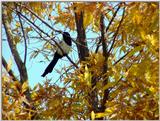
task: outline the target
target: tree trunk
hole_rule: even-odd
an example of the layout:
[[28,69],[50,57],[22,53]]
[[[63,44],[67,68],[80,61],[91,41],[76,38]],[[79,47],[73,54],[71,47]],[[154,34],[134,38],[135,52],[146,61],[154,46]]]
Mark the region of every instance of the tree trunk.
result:
[[78,44],[77,42],[78,53],[80,61],[85,61],[85,57],[88,57],[89,55],[89,51],[86,40],[85,30],[83,26],[83,12],[82,11],[79,13],[75,13],[75,18],[76,24],[77,32],[78,36],[77,34],[77,40]]
[[[104,87],[108,82],[108,75],[106,74],[108,69],[108,57],[107,48],[106,41],[104,35],[104,29],[105,31],[104,22],[104,17],[102,13],[101,15],[100,21],[101,33],[101,39],[103,52],[104,59],[105,57],[103,68],[103,73],[104,77],[102,78],[104,78],[103,83]],[[106,107],[105,106],[106,100],[108,100],[109,92],[109,91],[107,88],[105,91],[104,89],[104,94],[101,106],[101,112],[104,112]]]

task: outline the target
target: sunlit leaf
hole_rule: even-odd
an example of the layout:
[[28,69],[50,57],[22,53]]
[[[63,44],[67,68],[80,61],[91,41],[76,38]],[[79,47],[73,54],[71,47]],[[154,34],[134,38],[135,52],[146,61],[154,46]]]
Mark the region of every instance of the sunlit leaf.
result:
[[86,81],[89,86],[91,86],[91,82],[92,76],[90,72],[89,71],[88,67],[86,65],[85,67],[84,80]]
[[22,93],[23,95],[24,91],[25,93],[28,88],[28,81],[25,81],[22,86]]
[[94,120],[95,120],[95,114],[93,110],[91,113],[91,119]]
[[107,115],[104,113],[96,113],[96,118],[101,118],[105,116]]
[[10,71],[12,67],[12,59],[10,59],[7,65],[7,71]]
[[20,42],[20,37],[19,36],[15,36],[14,39],[14,43],[16,44]]

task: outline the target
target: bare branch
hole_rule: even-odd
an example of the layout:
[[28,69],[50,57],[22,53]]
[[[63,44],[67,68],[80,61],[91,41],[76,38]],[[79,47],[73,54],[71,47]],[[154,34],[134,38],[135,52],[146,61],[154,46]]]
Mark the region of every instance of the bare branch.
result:
[[[115,16],[116,16],[118,11],[119,11],[120,8],[122,3],[120,3],[117,9],[113,15],[110,21],[109,22],[109,23],[106,29],[106,33],[107,33],[112,23],[115,18]],[[101,42],[101,38],[98,43],[98,45],[95,52],[97,53],[100,46],[99,46]]]
[[[108,58],[107,48],[106,41],[104,35],[104,27],[105,29],[104,22],[104,16],[102,12],[101,14],[100,22],[101,32],[101,38],[103,53],[103,57],[104,55],[105,60],[103,64],[103,73],[105,76],[104,75],[103,85],[106,85],[108,82],[108,75],[107,77],[106,73],[108,69],[108,62],[107,64]],[[107,88],[105,91],[104,89],[104,94],[101,106],[101,109],[100,109],[103,113],[105,109],[105,104],[107,99],[108,99],[109,94],[109,90]]]
[[[18,52],[16,48],[16,44],[15,46],[13,38],[12,36],[11,29],[9,22],[7,21],[8,19],[7,13],[5,9],[3,9],[2,12],[2,20],[6,34],[8,42],[10,48],[15,61],[18,68],[18,70],[20,74],[20,81],[22,84],[27,81],[28,81],[28,77],[27,70],[24,63],[22,61]],[[29,87],[25,93],[26,94],[26,98],[30,101],[31,101],[30,93],[29,91]]]
[[113,64],[113,66],[117,64],[118,63],[127,56],[130,52],[129,50],[125,55],[124,55],[118,60]]
[[115,16],[116,16],[118,11],[119,11],[120,8],[122,3],[120,3],[117,9],[113,15],[113,16],[108,25],[106,29],[106,34],[108,31],[110,26],[115,18]]
[[114,38],[113,38],[111,46],[108,52],[109,55],[113,47],[117,36],[122,22],[124,18],[125,12],[125,6],[123,9],[123,14],[121,20],[117,29],[114,35]]
[[102,41],[103,55],[105,58],[106,61],[108,57],[107,56],[107,50],[106,52],[107,48],[106,41],[104,36],[105,32],[104,34],[104,27],[105,29],[104,24],[104,16],[105,15],[101,14],[100,22],[101,32],[101,39],[100,40]]
[[20,57],[18,52],[16,48],[16,45],[13,43],[14,41],[12,37],[11,30],[9,23],[7,20],[7,15],[5,10],[2,10],[2,20],[4,27],[7,37],[8,43],[10,47],[12,54],[17,65],[20,75],[20,79],[22,84],[23,82],[28,80],[28,77],[26,68]]
[[[23,26],[20,15],[18,14],[20,13],[17,13],[21,27],[23,35],[25,45],[25,49],[24,60],[24,64],[26,64],[27,52],[27,43],[25,34]],[[17,7],[16,8],[17,10]]]
[[121,76],[117,82],[111,87],[109,88],[109,92],[110,91],[122,80],[123,76]]
[[101,41],[101,39],[100,39],[97,45],[97,47],[95,51],[95,53],[97,53],[99,49]]

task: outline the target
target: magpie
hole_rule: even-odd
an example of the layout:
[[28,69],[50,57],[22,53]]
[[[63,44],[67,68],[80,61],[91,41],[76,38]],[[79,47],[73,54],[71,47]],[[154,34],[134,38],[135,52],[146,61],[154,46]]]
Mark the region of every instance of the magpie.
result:
[[[54,67],[58,61],[60,59],[68,54],[71,49],[72,43],[70,35],[68,32],[63,32],[63,40],[65,41],[61,41],[59,44],[61,48],[62,49],[58,48],[57,48],[55,53],[53,59],[47,67],[44,72],[41,76],[44,77],[49,73],[51,73]],[[62,51],[63,49],[63,53]]]

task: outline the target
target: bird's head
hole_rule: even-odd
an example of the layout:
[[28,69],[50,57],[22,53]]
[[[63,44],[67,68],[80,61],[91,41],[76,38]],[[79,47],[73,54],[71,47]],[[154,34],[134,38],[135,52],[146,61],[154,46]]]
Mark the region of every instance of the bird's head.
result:
[[70,34],[67,32],[63,32],[63,37],[66,36],[66,37],[70,37]]
[[66,43],[71,46],[71,38],[69,33],[67,32],[63,32],[63,38]]

